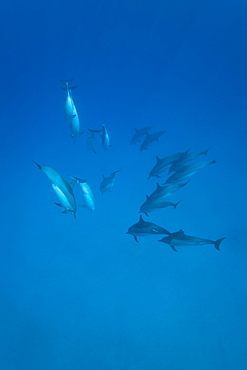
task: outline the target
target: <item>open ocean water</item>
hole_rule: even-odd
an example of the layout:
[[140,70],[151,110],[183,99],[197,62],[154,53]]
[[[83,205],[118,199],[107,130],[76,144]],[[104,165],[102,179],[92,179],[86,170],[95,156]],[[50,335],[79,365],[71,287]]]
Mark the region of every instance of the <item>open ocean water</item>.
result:
[[[118,0],[45,0],[41,1],[1,1],[0,7],[1,83],[0,95],[1,107],[1,222],[0,265],[0,370],[245,370],[247,365],[247,268],[246,232],[247,92],[247,2],[242,0],[174,1]],[[167,244],[159,242],[165,235],[138,236],[139,244],[127,231],[140,217],[140,206],[155,189],[157,182],[162,185],[167,179],[167,169],[157,178],[148,176],[158,157],[162,158],[178,152],[199,152],[208,149],[208,154],[197,158],[193,162],[217,160],[213,164],[193,175],[190,182],[166,199],[175,202],[182,201],[176,209],[169,207],[142,216],[144,220],[159,225],[173,233],[181,229],[188,235],[214,240],[224,237],[219,251],[212,245],[177,247],[177,254]],[[48,179],[31,160],[56,170],[68,183],[71,175],[87,181],[95,197],[95,214],[79,206],[82,202],[82,192],[78,184],[73,185],[77,208],[76,220],[71,212],[62,215],[63,208],[53,204],[58,201]],[[73,79],[69,86],[77,86],[71,93],[84,134],[78,136],[74,145],[64,115],[66,92],[60,88],[65,86],[60,80]],[[140,151],[141,142],[130,145],[135,128],[152,127],[150,133],[167,131],[146,150]],[[104,121],[112,144],[104,151],[99,133],[95,134],[95,153],[87,148],[90,129],[101,130]],[[103,178],[118,170],[112,192],[101,193],[99,188]]]

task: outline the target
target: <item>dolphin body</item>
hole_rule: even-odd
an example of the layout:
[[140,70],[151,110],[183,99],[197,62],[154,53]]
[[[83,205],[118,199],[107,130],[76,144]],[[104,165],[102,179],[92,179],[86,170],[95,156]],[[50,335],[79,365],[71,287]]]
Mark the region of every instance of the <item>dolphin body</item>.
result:
[[95,138],[95,134],[102,132],[102,130],[96,130],[88,129],[91,134],[90,135],[87,140],[87,151],[93,151],[95,154],[96,152],[94,148]]
[[126,233],[127,234],[133,235],[134,238],[137,243],[138,241],[137,237],[141,236],[154,235],[158,235],[163,234],[170,235],[170,232],[162,227],[159,226],[153,223],[147,222],[143,220],[142,216],[141,214],[138,223],[135,224],[130,227]]
[[76,87],[69,87],[69,83],[73,80],[62,80],[60,81],[66,85],[65,89],[64,87],[61,88],[67,92],[67,95],[65,101],[65,111],[64,109],[65,116],[68,126],[70,130],[70,135],[73,139],[74,143],[76,142],[76,137],[77,139],[78,135],[83,134],[83,132],[80,132],[80,124],[78,115],[74,102],[72,98],[72,90]]
[[59,201],[59,203],[55,203],[55,204],[64,208],[63,214],[65,214],[69,212],[73,213],[75,218],[76,218],[76,212],[77,210],[76,203],[73,191],[74,182],[70,185],[58,172],[53,169],[49,167],[39,165],[39,164],[34,161],[33,161],[38,167],[49,179],[51,181],[52,187]]
[[152,177],[156,177],[160,178],[160,174],[164,172],[168,166],[172,164],[184,156],[189,152],[187,150],[186,152],[176,153],[173,154],[169,156],[162,158],[158,158],[160,157],[156,156],[156,163],[155,165],[150,172],[149,175],[148,179],[150,179]]
[[176,161],[172,164],[168,171],[169,175],[171,172],[175,172],[179,170],[184,164],[197,158],[198,156],[203,155],[207,155],[209,148],[207,150],[199,152],[194,152],[190,153],[188,152],[182,157]]
[[150,216],[148,214],[148,212],[152,212],[159,209],[165,208],[171,206],[175,207],[174,208],[174,210],[177,206],[181,201],[181,199],[179,202],[175,203],[165,200],[164,197],[154,198],[151,197],[146,195],[146,201],[141,205],[139,213],[145,213],[146,216]]
[[182,184],[178,184],[174,183],[175,184],[159,185],[157,182],[156,187],[156,189],[149,197],[153,199],[155,198],[159,198],[164,197],[162,198],[169,196],[173,193],[186,185],[186,184],[191,181],[189,179],[187,182]]
[[180,231],[172,233],[168,236],[164,237],[160,240],[157,241],[162,242],[163,242],[169,245],[176,252],[178,252],[176,248],[178,246],[198,246],[202,245],[213,244],[218,251],[220,251],[220,246],[221,242],[226,238],[224,237],[219,239],[215,241],[209,239],[205,239],[197,237],[186,235],[183,230],[180,230]]
[[136,129],[135,127],[135,132],[131,140],[131,144],[135,144],[135,145],[139,142],[140,142],[143,137],[144,136],[149,132],[152,127],[148,126],[142,128],[140,129]]
[[108,148],[110,145],[110,141],[109,136],[104,123],[102,125],[102,130],[103,132],[101,136],[102,136],[102,146],[105,151],[109,149]]
[[71,178],[77,182],[80,186],[82,191],[83,199],[83,205],[80,206],[84,207],[89,210],[91,214],[93,214],[95,209],[95,199],[92,190],[85,180],[83,180],[77,177],[70,176]]
[[104,192],[111,192],[114,184],[115,178],[115,174],[122,170],[117,170],[113,172],[107,177],[106,178],[103,174],[103,179],[100,185],[100,191],[102,192],[102,196]]
[[216,163],[216,161],[214,160],[212,161],[204,161],[196,163],[194,163],[190,165],[186,165],[174,173],[166,180],[165,184],[171,183],[175,183],[183,180],[189,177],[190,177],[198,171],[208,166],[209,165]]
[[152,134],[146,133],[146,137],[143,141],[140,147],[140,152],[141,152],[148,149],[147,148],[154,142],[157,141],[159,141],[159,137],[167,131],[160,131]]

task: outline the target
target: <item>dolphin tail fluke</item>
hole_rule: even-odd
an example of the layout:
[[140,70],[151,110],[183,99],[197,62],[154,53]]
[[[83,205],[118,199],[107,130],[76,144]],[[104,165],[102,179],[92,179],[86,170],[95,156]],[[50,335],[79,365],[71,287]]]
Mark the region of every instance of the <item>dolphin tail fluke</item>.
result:
[[32,159],[32,160],[37,166],[40,170],[42,170],[42,166],[40,165]]
[[87,180],[83,180],[77,177],[76,177],[69,175],[70,178],[76,182],[81,183],[85,183],[86,181]]
[[219,251],[220,251],[220,246],[221,242],[227,237],[222,237],[224,238],[221,238],[217,240],[216,241],[214,244],[215,248]]
[[180,200],[180,201],[174,204],[174,209],[176,209],[176,208],[182,200]]
[[92,133],[99,133],[103,131],[101,130],[97,130],[89,129],[88,127],[88,130]]
[[74,79],[63,80],[63,79],[59,81],[62,83],[68,85],[70,83],[72,83],[70,82]]

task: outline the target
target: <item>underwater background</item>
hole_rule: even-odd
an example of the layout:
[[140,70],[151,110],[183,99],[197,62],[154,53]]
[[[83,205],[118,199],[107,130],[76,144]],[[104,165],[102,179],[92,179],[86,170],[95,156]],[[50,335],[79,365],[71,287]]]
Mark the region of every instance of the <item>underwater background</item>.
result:
[[[247,3],[241,0],[175,1],[54,0],[2,2],[0,6],[1,54],[1,187],[2,191],[0,277],[0,370],[22,370],[139,369],[212,370],[246,369],[247,315],[246,225],[247,95]],[[155,236],[139,237],[139,244],[127,232],[128,228],[139,220],[139,207],[155,188],[157,180],[161,185],[166,179],[166,173],[159,179],[146,179],[158,156],[162,158],[179,151],[201,151],[209,149],[206,160],[217,160],[215,164],[194,175],[189,184],[169,198],[173,202],[182,201],[176,209],[169,207],[142,217],[171,231],[184,230],[187,234],[214,240],[225,237],[219,253],[213,245],[181,247],[176,254],[167,244],[158,243]],[[69,181],[69,175],[85,178],[93,189],[95,200],[95,213],[79,208],[75,220],[72,214],[62,215],[62,209],[53,204],[58,201],[48,181],[31,160],[53,168]],[[73,143],[64,116],[64,93],[60,79],[72,79],[77,88],[72,93],[84,133]],[[152,132],[167,131],[145,151],[140,152],[139,145],[130,145],[134,129],[152,125]],[[99,129],[105,120],[112,146],[104,152],[99,134],[95,141],[95,153],[87,150],[88,128]],[[119,169],[112,192],[101,194],[99,188],[102,178]],[[76,184],[74,190],[78,205],[81,199],[80,187]]]

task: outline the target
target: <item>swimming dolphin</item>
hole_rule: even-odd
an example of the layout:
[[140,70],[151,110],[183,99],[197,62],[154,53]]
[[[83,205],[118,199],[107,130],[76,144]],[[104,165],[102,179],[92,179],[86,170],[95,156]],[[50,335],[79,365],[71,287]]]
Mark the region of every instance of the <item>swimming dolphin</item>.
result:
[[183,230],[180,230],[180,231],[173,233],[166,237],[164,237],[160,240],[157,241],[162,242],[163,242],[169,245],[176,253],[177,251],[178,250],[174,247],[181,246],[197,246],[202,245],[213,244],[218,251],[220,251],[220,246],[221,242],[226,238],[224,237],[219,239],[215,241],[213,241],[209,239],[205,239],[192,236],[186,235]]
[[102,132],[102,130],[96,130],[88,129],[91,134],[88,138],[87,141],[87,151],[93,151],[95,154],[96,152],[94,148],[95,138],[95,134]]
[[95,208],[95,201],[94,196],[92,190],[85,180],[83,180],[77,177],[70,176],[71,178],[77,182],[80,186],[82,191],[83,199],[83,204],[80,206],[87,208],[93,215]]
[[169,177],[164,184],[172,183],[176,183],[190,177],[198,171],[208,166],[209,165],[216,163],[216,161],[214,160],[212,161],[204,161],[196,163],[194,163],[190,165],[185,165],[178,170]]
[[146,137],[143,141],[140,147],[140,152],[144,151],[142,150],[147,150],[147,149],[153,142],[158,141],[159,141],[159,137],[167,131],[158,131],[160,132],[152,133],[153,134],[146,133]]
[[102,136],[102,144],[103,148],[105,151],[109,149],[108,148],[110,145],[110,141],[109,136],[104,123],[102,125],[102,130],[103,132],[101,136]]
[[83,132],[80,132],[80,124],[78,115],[74,102],[72,98],[72,93],[71,91],[76,87],[69,87],[69,82],[70,84],[71,80],[61,80],[66,86],[66,88],[62,87],[62,89],[66,91],[67,95],[65,101],[65,111],[64,109],[65,116],[68,126],[70,130],[70,135],[73,139],[74,143],[76,142],[76,139],[78,135],[83,134]]
[[122,170],[117,170],[113,172],[107,177],[106,178],[103,174],[103,179],[100,185],[100,191],[102,192],[102,196],[104,192],[111,192],[114,184],[115,178],[115,174]]
[[153,211],[171,206],[175,207],[174,208],[174,210],[177,206],[181,201],[181,199],[179,202],[175,203],[165,200],[164,197],[154,198],[151,197],[146,195],[146,201],[141,205],[139,213],[145,213],[147,217],[148,216],[148,212],[152,212]]
[[149,175],[148,179],[150,179],[152,177],[156,177],[160,178],[160,174],[165,171],[168,166],[172,164],[180,158],[184,156],[188,151],[185,152],[177,153],[176,153],[169,156],[162,158],[158,158],[160,157],[156,156],[156,163],[155,165],[150,172]]
[[195,159],[199,156],[202,155],[207,155],[209,148],[207,150],[199,152],[193,152],[191,153],[187,152],[184,156],[180,158],[172,164],[168,171],[169,174],[178,170],[186,163]]
[[164,197],[162,198],[169,196],[173,193],[178,190],[182,187],[184,187],[187,183],[191,181],[192,180],[188,180],[186,183],[180,184],[173,183],[171,184],[163,185],[163,186],[158,184],[157,182],[156,186],[156,190],[150,195],[150,198],[157,198]]
[[73,212],[75,219],[76,217],[76,203],[73,191],[73,186],[75,182],[71,184],[68,183],[58,172],[53,169],[49,167],[39,165],[39,164],[34,161],[33,161],[38,167],[49,179],[51,181],[52,187],[59,201],[59,203],[55,203],[55,204],[64,208],[63,214],[65,214],[69,212]]
[[138,144],[136,143],[140,142],[144,135],[148,133],[152,127],[148,126],[142,128],[140,129],[136,129],[135,127],[135,132],[131,140],[131,144]]
[[162,227],[159,226],[153,223],[148,222],[144,221],[142,216],[141,214],[138,223],[135,224],[130,227],[126,233],[127,234],[133,235],[134,238],[137,243],[138,241],[137,237],[142,236],[152,235],[156,235],[165,234],[170,235],[170,232]]

